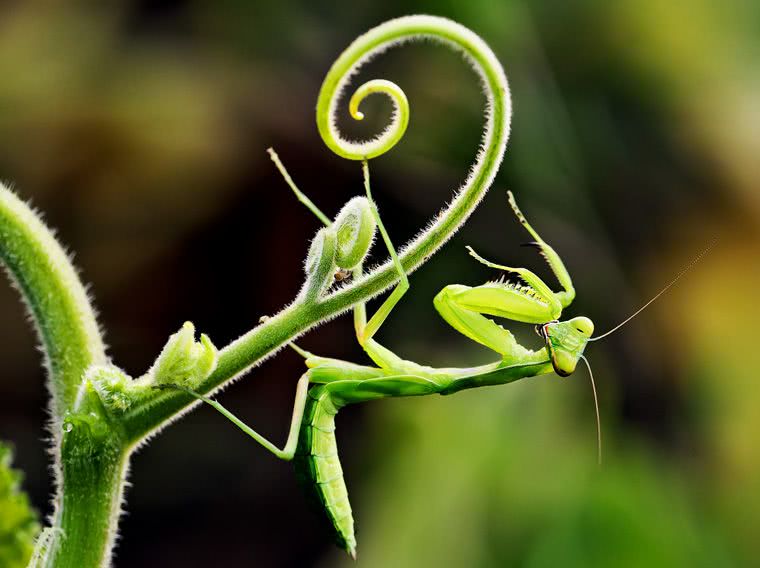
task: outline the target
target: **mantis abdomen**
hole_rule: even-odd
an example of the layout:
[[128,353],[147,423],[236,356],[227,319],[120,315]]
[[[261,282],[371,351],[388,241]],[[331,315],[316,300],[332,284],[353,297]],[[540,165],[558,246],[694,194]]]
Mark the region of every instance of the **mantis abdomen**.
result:
[[313,381],[332,381],[312,387],[308,392],[300,425],[298,441],[294,456],[296,475],[317,509],[324,510],[332,528],[337,544],[354,557],[356,545],[354,522],[337,450],[335,434],[335,417],[339,409],[348,404],[393,396],[419,396],[439,391],[441,387],[429,378],[411,375],[386,375],[387,371],[324,358],[310,358],[309,378]]
[[352,512],[340,462],[338,456],[335,435],[335,416],[338,410],[326,384],[310,388],[301,424],[296,452],[294,458],[296,474],[301,484],[312,499],[316,507],[325,511],[330,522],[338,545],[355,557],[356,543]]

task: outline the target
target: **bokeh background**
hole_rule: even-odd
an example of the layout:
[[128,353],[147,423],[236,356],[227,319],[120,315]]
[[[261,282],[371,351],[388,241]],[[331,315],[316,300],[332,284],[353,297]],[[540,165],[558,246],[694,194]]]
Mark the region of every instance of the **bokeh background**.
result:
[[[476,364],[494,357],[445,326],[431,306],[434,294],[448,282],[476,285],[497,275],[468,258],[463,245],[472,243],[483,255],[549,274],[508,212],[504,189],[512,188],[527,215],[563,256],[574,278],[579,297],[568,313],[590,315],[601,332],[612,327],[660,289],[715,237],[719,244],[670,292],[622,331],[588,349],[600,391],[606,462],[597,468],[592,398],[585,370],[564,381],[553,376],[447,397],[390,400],[344,410],[339,419],[339,442],[358,527],[359,567],[748,566],[760,555],[760,399],[757,340],[760,220],[760,3],[747,1],[490,1],[278,2],[165,0],[160,2],[5,2],[0,9],[0,173],[37,206],[67,244],[93,291],[114,361],[135,376],[145,372],[168,336],[189,318],[221,347],[291,300],[301,284],[304,252],[319,223],[295,200],[264,153],[273,145],[304,190],[330,215],[362,188],[359,167],[330,154],[317,135],[313,111],[321,79],[335,57],[356,35],[388,18],[418,11],[452,17],[481,34],[503,62],[512,86],[515,112],[509,149],[496,185],[464,229],[412,278],[412,290],[380,333],[381,340],[404,356],[434,365]],[[209,409],[201,408],[168,429],[135,457],[115,566],[348,566],[302,498],[289,464],[279,462]],[[476,80],[458,56],[436,46],[414,45],[390,52],[362,74],[398,82],[411,98],[412,120],[407,136],[393,151],[371,163],[376,197],[395,242],[409,238],[439,209],[466,174],[481,135],[483,101]],[[38,350],[15,291],[5,283],[0,288],[0,438],[12,441],[33,502],[43,516],[49,512],[50,479],[43,440],[46,398]],[[276,441],[284,439],[301,360],[285,351],[225,392],[220,400]],[[345,317],[310,332],[301,344],[319,353],[365,362]],[[368,125],[346,125],[356,135],[370,135],[389,115],[384,100],[367,102]],[[531,346],[539,344],[529,327],[510,324]]]

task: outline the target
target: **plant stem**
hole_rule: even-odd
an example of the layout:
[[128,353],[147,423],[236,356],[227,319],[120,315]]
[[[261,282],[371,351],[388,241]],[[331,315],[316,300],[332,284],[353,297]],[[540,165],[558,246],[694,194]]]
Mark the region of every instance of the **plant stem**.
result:
[[78,396],[75,410],[64,417],[60,459],[62,478],[60,499],[57,503],[53,526],[58,534],[44,559],[44,566],[52,568],[79,568],[109,565],[125,483],[130,451],[124,440],[124,431],[120,424],[112,420],[92,386],[85,383]]
[[[438,214],[433,222],[403,249],[399,257],[406,273],[410,273],[436,252],[468,218],[491,185],[502,161],[509,134],[511,107],[508,84],[502,67],[489,47],[472,31],[447,19],[429,16],[408,16],[384,23],[356,39],[331,67],[322,85],[317,104],[317,124],[324,141],[330,149],[345,158],[359,160],[382,154],[394,146],[405,128],[406,99],[398,94],[401,89],[388,87],[382,91],[393,99],[398,112],[383,134],[366,143],[353,143],[341,137],[334,120],[338,101],[351,76],[369,59],[387,49],[409,40],[434,39],[462,53],[479,75],[487,97],[486,122],[481,149],[470,174],[450,204]],[[338,315],[384,291],[398,281],[398,272],[389,261],[355,282],[312,304],[300,299],[220,351],[217,369],[195,389],[202,394],[208,394],[241,375],[282,346],[321,322]],[[197,401],[185,393],[176,391],[165,393],[137,414],[126,417],[129,440],[139,442],[140,438],[160,428],[175,415],[186,410]]]
[[128,465],[129,454],[115,438],[100,439],[95,445],[85,438],[79,437],[73,438],[67,434],[64,440],[62,461],[63,477],[61,502],[54,519],[54,527],[62,530],[61,535],[47,556],[46,566],[58,568],[78,568],[108,565],[117,526],[118,516],[126,479],[125,473]]
[[84,371],[90,364],[106,362],[105,351],[93,310],[88,300],[87,293],[65,251],[35,212],[12,192],[0,183],[0,259],[19,288],[35,324],[36,331],[43,346],[48,368],[48,387],[51,394],[51,417],[53,421],[53,437],[57,436],[59,431],[56,427],[64,413],[72,405]]
[[[62,419],[73,407],[85,369],[91,365],[105,363],[107,359],[97,323],[86,292],[67,254],[37,214],[11,191],[0,183],[0,259],[17,285],[32,317],[42,346],[48,371],[48,389],[51,395],[50,410],[51,418],[50,427],[56,487],[55,510],[55,527],[66,531],[69,538],[64,540],[56,530],[52,540],[61,546],[51,548],[44,560],[53,562],[50,566],[86,567],[99,565],[110,558],[111,537],[103,535],[115,531],[118,505],[124,482],[122,475],[127,462],[126,454],[115,441],[78,447],[67,436],[65,441],[61,435]],[[67,559],[66,563],[55,563],[56,553]],[[62,460],[62,451],[67,453],[66,459]]]
[[[49,388],[51,393],[52,435],[57,489],[52,536],[42,565],[57,568],[88,568],[109,565],[131,449],[198,401],[181,391],[163,391],[117,415],[105,409],[89,381],[83,380],[88,366],[108,364],[95,316],[84,288],[63,248],[32,210],[0,184],[0,257],[17,283],[34,318],[50,369]],[[502,68],[487,45],[468,29],[446,19],[428,16],[411,16],[386,22],[356,39],[337,60],[325,77],[317,104],[317,126],[327,146],[341,157],[360,161],[384,154],[398,142],[407,126],[409,111],[405,95],[396,85],[386,81],[371,81],[359,87],[349,103],[351,114],[358,119],[362,116],[358,109],[363,98],[375,92],[389,96],[396,108],[389,127],[379,136],[369,142],[353,143],[341,137],[336,125],[338,103],[352,76],[372,57],[407,40],[434,39],[462,53],[478,73],[487,97],[486,123],[479,153],[470,174],[449,205],[398,256],[407,274],[433,255],[469,217],[492,183],[503,158],[509,132],[511,110],[508,85]],[[320,296],[325,288],[315,276],[318,292],[300,294],[294,303],[221,350],[216,370],[195,388],[204,395],[223,386],[307,330],[383,292],[398,280],[398,271],[388,262],[330,295]]]
[[[235,341],[220,351],[216,370],[196,390],[204,394],[210,392],[230,378],[243,374],[258,362],[273,354],[282,346],[292,340],[325,317],[319,305],[300,299]],[[131,443],[139,443],[144,437],[165,426],[167,420],[179,412],[187,410],[199,402],[195,399],[182,391],[171,389],[161,391],[151,400],[148,407],[125,413],[122,419],[122,424],[127,440]]]

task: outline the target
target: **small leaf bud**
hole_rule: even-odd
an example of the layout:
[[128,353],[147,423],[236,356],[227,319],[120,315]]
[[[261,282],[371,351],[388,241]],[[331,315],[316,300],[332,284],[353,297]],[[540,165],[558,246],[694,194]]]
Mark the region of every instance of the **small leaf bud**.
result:
[[335,269],[336,237],[335,231],[331,228],[322,228],[317,233],[312,241],[305,264],[307,278],[302,292],[309,297],[316,297],[323,293],[332,283]]
[[200,342],[195,342],[195,329],[192,323],[186,322],[181,329],[170,337],[149,372],[155,384],[175,384],[188,383],[192,385],[201,381],[210,375],[216,367],[218,356],[217,350],[206,335],[201,335]]
[[351,270],[364,260],[368,253],[373,241],[376,229],[376,223],[369,202],[366,197],[361,196],[353,198],[347,202],[335,218],[334,225],[337,237],[336,262],[337,266],[343,269]]

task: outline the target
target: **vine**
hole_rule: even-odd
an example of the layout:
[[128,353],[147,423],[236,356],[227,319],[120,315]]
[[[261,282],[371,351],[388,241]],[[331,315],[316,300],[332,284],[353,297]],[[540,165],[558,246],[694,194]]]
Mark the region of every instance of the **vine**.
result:
[[[355,197],[331,223],[320,213],[326,226],[316,232],[305,264],[306,278],[300,293],[291,304],[219,351],[205,335],[195,341],[195,329],[189,323],[171,337],[155,364],[141,377],[132,379],[108,360],[90,301],[67,255],[36,214],[10,191],[0,185],[0,255],[28,305],[48,362],[56,484],[55,510],[52,527],[45,531],[35,558],[38,566],[77,567],[109,565],[116,531],[129,459],[134,449],[198,402],[187,393],[174,389],[158,389],[163,383],[183,381],[200,393],[209,394],[231,383],[278,349],[310,329],[389,289],[399,278],[390,261],[330,292],[335,268],[350,269],[365,256],[372,240],[356,230],[372,204]],[[469,175],[447,207],[398,254],[406,272],[412,272],[437,251],[467,219],[491,185],[501,163],[509,134],[511,106],[506,76],[492,51],[476,34],[455,22],[434,16],[409,16],[385,22],[356,39],[339,57],[325,76],[317,101],[317,127],[327,147],[343,158],[365,161],[389,151],[403,136],[409,121],[409,104],[401,88],[387,80],[371,80],[358,87],[347,102],[351,117],[362,120],[361,102],[374,93],[390,98],[395,110],[389,124],[376,138],[358,143],[343,138],[336,125],[339,106],[352,78],[365,63],[386,50],[412,40],[433,40],[461,52],[479,76],[487,99],[483,140]]]

